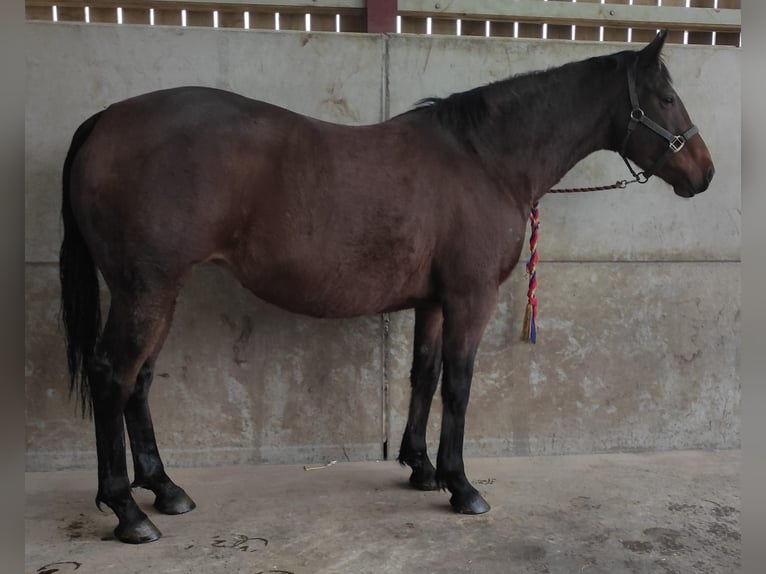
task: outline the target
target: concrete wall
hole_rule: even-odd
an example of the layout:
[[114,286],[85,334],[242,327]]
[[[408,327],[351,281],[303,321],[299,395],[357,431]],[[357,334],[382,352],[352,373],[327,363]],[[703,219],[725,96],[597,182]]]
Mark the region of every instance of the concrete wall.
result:
[[[666,59],[686,105],[703,134],[716,161],[717,175],[711,190],[691,201],[680,200],[659,180],[630,190],[571,196],[547,196],[542,202],[539,341],[535,347],[519,341],[526,289],[524,273],[519,268],[502,289],[501,301],[480,349],[466,431],[466,454],[558,454],[625,450],[735,447],[740,441],[738,354],[740,293],[739,270],[740,220],[740,51],[731,48],[667,46]],[[404,110],[421,97],[447,94],[520,72],[623,49],[624,45],[543,41],[241,31],[28,23],[27,189],[26,206],[26,374],[28,467],[34,470],[95,465],[92,423],[75,416],[73,403],[67,402],[63,343],[58,327],[57,253],[60,242],[60,169],[73,131],[85,117],[115,101],[150,90],[185,84],[218,86],[331,121],[354,124],[375,122]],[[294,316],[258,301],[217,267],[201,268],[180,297],[174,325],[159,362],[152,403],[161,452],[171,465],[199,465],[232,462],[285,462],[382,458],[385,441],[395,457],[405,421],[413,319],[412,312],[342,321],[323,321]],[[600,152],[580,163],[561,184],[588,185],[624,178],[624,167],[616,155]],[[436,400],[430,435],[437,438],[440,406]]]

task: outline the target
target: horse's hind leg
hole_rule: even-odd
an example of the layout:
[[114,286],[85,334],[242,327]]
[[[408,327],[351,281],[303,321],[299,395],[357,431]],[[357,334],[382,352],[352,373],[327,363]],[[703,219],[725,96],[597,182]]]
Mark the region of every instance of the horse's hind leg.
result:
[[443,318],[441,306],[432,305],[416,308],[415,321],[413,363],[411,373],[411,383],[412,387],[408,418],[402,441],[398,460],[402,464],[407,464],[413,469],[409,481],[416,488],[423,490],[437,490],[438,486],[435,480],[435,469],[427,454],[426,439],[427,424],[433,396],[440,376],[442,360],[442,328]]
[[171,306],[152,355],[144,364],[139,372],[133,393],[127,402],[124,415],[130,441],[134,467],[134,483],[130,486],[150,489],[156,496],[154,506],[161,512],[168,514],[181,514],[194,509],[196,505],[183,489],[175,484],[167,475],[158,451],[148,401],[148,396],[152,381],[155,361],[170,326],[172,311]]
[[92,363],[89,369],[89,376],[93,405],[98,462],[98,493],[96,499],[97,505],[104,503],[114,511],[119,521],[114,535],[122,542],[139,543],[155,540],[162,535],[157,528],[139,508],[132,497],[127,471],[123,417],[126,405],[136,387],[139,370],[151,353],[165,328],[164,324],[167,320],[166,311],[173,299],[149,297],[149,291],[143,291],[144,295],[139,298],[121,293],[113,293],[108,317]]

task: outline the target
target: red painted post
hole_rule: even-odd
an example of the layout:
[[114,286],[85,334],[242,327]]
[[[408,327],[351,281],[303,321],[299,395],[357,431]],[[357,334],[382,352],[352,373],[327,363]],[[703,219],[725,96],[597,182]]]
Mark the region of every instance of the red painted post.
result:
[[397,0],[367,0],[367,32],[372,33],[385,33],[396,32]]

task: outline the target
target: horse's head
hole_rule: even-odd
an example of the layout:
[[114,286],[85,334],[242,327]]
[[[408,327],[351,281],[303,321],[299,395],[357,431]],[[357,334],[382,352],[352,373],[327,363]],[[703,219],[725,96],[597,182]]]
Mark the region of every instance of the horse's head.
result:
[[670,75],[661,58],[661,51],[668,32],[663,31],[647,46],[637,54],[637,59],[629,65],[628,79],[631,108],[627,120],[621,147],[621,154],[633,160],[645,172],[638,174],[640,179],[653,175],[657,175],[672,186],[676,194],[682,197],[690,197],[707,190],[715,171],[709,150],[693,124],[679,96],[672,86]]

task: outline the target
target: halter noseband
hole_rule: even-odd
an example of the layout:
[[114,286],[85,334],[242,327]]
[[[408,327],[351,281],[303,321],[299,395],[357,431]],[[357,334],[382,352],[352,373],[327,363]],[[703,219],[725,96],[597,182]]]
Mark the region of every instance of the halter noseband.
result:
[[[619,153],[630,171],[639,183],[646,183],[651,176],[661,169],[671,156],[680,151],[688,140],[699,132],[697,126],[693,125],[685,132],[679,135],[674,135],[664,128],[646,116],[639,104],[637,96],[635,70],[637,63],[628,67],[628,83],[630,100],[632,108],[626,134]],[[655,161],[654,165],[647,171],[636,172],[625,155],[628,141],[631,135],[639,123],[645,126],[668,142],[669,146],[665,153]]]

